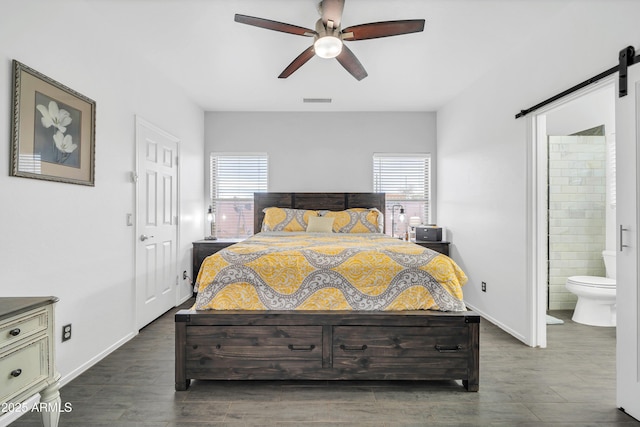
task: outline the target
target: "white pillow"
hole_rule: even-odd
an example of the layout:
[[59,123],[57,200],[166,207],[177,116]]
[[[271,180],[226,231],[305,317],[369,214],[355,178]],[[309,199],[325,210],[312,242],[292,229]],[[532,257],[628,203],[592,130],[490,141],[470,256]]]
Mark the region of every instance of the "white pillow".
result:
[[331,233],[333,226],[334,218],[328,217],[308,217],[308,223],[306,231],[309,232],[316,232]]

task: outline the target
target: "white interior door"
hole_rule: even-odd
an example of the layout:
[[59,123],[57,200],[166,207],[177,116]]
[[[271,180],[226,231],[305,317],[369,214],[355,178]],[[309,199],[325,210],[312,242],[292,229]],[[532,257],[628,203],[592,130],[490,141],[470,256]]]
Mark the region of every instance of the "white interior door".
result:
[[137,174],[136,271],[137,327],[140,329],[174,306],[176,301],[177,275],[177,204],[178,200],[177,189],[178,167],[177,163],[178,153],[178,139],[136,116]]
[[638,171],[640,164],[639,151],[637,147],[638,139],[640,88],[640,65],[629,67],[628,84],[628,95],[622,98],[618,97],[616,103],[616,124],[617,224],[618,228],[617,275],[616,279],[617,287],[617,405],[630,415],[640,420],[640,328],[638,280],[639,253],[638,248],[640,226],[638,207],[640,185],[638,181]]

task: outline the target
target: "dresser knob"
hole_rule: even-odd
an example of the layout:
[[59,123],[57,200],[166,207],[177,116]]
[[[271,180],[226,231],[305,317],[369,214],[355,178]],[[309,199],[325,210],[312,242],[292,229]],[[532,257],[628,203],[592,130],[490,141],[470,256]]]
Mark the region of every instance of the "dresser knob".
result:
[[11,371],[10,375],[13,377],[17,377],[21,375],[22,371],[21,369],[18,369]]
[[16,328],[11,330],[10,329],[9,333],[11,336],[15,336],[14,337],[19,335],[21,331],[19,328]]

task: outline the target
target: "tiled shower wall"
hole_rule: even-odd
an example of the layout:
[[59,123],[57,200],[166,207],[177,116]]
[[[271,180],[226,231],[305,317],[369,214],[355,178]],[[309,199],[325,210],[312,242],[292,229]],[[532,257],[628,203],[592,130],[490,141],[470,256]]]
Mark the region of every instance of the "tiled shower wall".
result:
[[606,156],[605,136],[549,136],[549,143],[549,285],[549,310],[574,309],[577,297],[565,289],[566,277],[577,275],[605,276],[602,252],[605,247],[605,238],[606,178],[605,174]]

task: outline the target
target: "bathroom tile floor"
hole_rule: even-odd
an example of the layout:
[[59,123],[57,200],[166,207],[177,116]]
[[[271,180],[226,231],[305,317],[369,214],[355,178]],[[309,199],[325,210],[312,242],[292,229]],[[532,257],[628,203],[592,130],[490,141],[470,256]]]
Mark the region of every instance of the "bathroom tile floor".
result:
[[[171,310],[141,331],[137,336],[61,389],[62,402],[72,404],[71,412],[61,413],[60,426],[127,427],[282,426],[510,426],[636,426],[640,423],[617,409],[615,405],[615,328],[589,327],[572,322],[568,311],[553,311],[552,315],[565,321],[563,325],[548,325],[548,349],[531,349],[484,319],[481,324],[480,391],[475,393],[466,392],[458,382],[280,382],[276,381],[236,382],[195,381],[187,392],[174,392],[174,361],[173,314],[176,310]],[[28,413],[11,425],[15,427],[40,426],[39,413]]]

